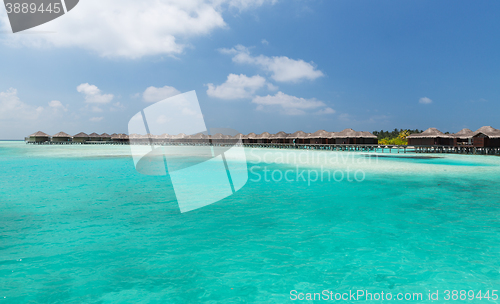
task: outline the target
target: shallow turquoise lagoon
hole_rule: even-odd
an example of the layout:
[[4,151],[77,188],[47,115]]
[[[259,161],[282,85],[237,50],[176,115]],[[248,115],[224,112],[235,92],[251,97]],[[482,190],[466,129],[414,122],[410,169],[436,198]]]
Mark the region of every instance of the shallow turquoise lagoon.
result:
[[[392,158],[424,155],[403,154],[377,158],[375,162],[367,163],[363,152],[354,154],[351,160],[334,163],[326,161],[291,161],[278,156],[279,150],[247,150],[250,173],[248,183],[232,196],[203,208],[180,214],[169,176],[147,176],[136,173],[127,146],[28,146],[21,142],[0,142],[0,303],[289,303],[291,291],[317,293],[327,290],[342,293],[359,290],[389,293],[422,293],[426,303],[428,291],[439,291],[440,300],[433,303],[444,303],[444,290],[500,291],[500,192],[498,185],[500,174],[500,158],[491,156],[426,155],[441,158]],[[289,170],[321,170],[358,170],[359,181],[338,180],[263,179],[265,171],[276,176]],[[453,303],[491,303],[500,302],[475,299]],[[201,182],[193,176],[193,183]]]

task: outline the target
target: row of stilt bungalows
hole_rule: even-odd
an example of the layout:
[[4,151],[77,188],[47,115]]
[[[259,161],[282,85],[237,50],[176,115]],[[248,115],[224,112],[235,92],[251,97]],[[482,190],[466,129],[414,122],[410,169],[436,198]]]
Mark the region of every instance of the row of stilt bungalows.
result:
[[242,136],[243,143],[272,143],[293,144],[291,143],[300,144],[377,144],[378,142],[376,136],[369,132],[358,132],[351,129],[346,129],[340,132],[328,132],[324,130],[320,130],[313,133],[307,133],[300,131],[290,134],[283,132],[279,132],[275,134],[270,134],[266,132],[258,135],[254,133]]
[[87,144],[98,143],[102,144],[107,143],[121,144],[125,144],[129,142],[129,136],[125,134],[112,134],[110,135],[106,133],[100,134],[94,133],[88,134],[81,132],[72,136],[64,132],[60,132],[56,134],[51,136],[43,132],[39,131],[25,138],[25,143],[41,144],[45,144],[49,143],[56,144]]
[[58,144],[79,143],[83,144],[116,143],[148,144],[161,143],[210,143],[211,141],[219,143],[234,143],[241,139],[242,143],[247,144],[275,144],[344,144],[351,145],[362,144],[364,145],[377,144],[377,137],[369,132],[358,132],[351,129],[346,129],[340,132],[329,132],[322,130],[312,133],[307,133],[302,131],[298,131],[294,133],[286,133],[282,131],[275,134],[271,134],[267,132],[260,134],[251,133],[246,135],[240,133],[233,136],[219,133],[212,135],[208,135],[204,133],[199,133],[192,135],[180,134],[174,135],[164,134],[160,135],[146,134],[132,134],[128,135],[124,134],[115,134],[109,135],[105,133],[101,134],[94,133],[88,134],[82,132],[72,136],[64,132],[60,132],[52,136],[40,131],[31,135],[24,140],[28,143],[41,143]]
[[412,134],[407,137],[408,145],[413,146],[443,146],[466,147],[473,147],[477,148],[488,147],[500,147],[500,130],[493,128],[490,126],[484,126],[475,131],[469,129],[465,129],[453,134],[446,134],[435,128],[430,128],[421,133]]

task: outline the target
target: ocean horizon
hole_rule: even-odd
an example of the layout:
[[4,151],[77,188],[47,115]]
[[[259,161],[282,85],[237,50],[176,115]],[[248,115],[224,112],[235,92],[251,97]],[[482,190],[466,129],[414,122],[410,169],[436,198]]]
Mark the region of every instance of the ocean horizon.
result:
[[[299,152],[270,149],[245,149],[250,179],[243,188],[225,199],[186,213],[180,213],[169,176],[143,176],[135,170],[129,146],[97,145],[27,145],[22,142],[0,142],[1,189],[0,302],[7,303],[226,303],[244,302],[280,303],[289,301],[299,294],[332,292],[331,296],[362,290],[374,293],[422,293],[422,302],[432,302],[427,295],[438,291],[442,300],[446,290],[492,292],[498,285],[500,264],[498,259],[500,230],[497,183],[500,158],[495,156],[405,153],[326,152],[324,159],[320,151]],[[282,177],[287,171],[292,172],[336,172],[359,172],[350,180],[337,178],[323,179]],[[204,183],[194,175],[190,183]]]

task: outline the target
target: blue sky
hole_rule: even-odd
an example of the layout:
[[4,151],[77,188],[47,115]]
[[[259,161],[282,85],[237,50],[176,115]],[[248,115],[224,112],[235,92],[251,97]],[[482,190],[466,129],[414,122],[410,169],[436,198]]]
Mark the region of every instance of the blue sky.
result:
[[[0,139],[22,138],[38,130],[51,134],[63,131],[73,134],[80,132],[126,132],[129,119],[137,112],[164,97],[195,89],[208,127],[231,127],[243,133],[314,131],[321,129],[339,131],[345,128],[367,131],[384,129],[436,127],[443,131],[455,132],[465,127],[473,129],[488,125],[498,128],[500,65],[498,54],[500,43],[500,3],[491,1],[367,1],[231,0],[155,1],[111,0],[107,1],[85,0],[66,15],[24,33],[11,34],[4,8],[0,9]],[[113,9],[119,2],[121,9]]]

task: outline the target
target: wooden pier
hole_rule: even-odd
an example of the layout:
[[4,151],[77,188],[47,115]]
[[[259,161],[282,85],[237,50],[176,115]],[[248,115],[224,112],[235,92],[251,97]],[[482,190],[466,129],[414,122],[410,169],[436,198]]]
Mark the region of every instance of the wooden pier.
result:
[[[484,147],[462,146],[450,146],[436,145],[416,146],[394,145],[366,144],[301,144],[279,143],[243,143],[237,144],[233,142],[226,143],[222,142],[203,143],[185,142],[160,141],[158,142],[153,142],[152,145],[167,146],[226,146],[228,147],[238,145],[250,148],[292,149],[293,150],[310,150],[333,151],[356,152],[400,153],[406,153],[410,152],[417,153],[435,153],[458,154],[481,155],[500,155],[500,147]],[[148,143],[131,143],[123,141],[109,141],[63,142],[34,142],[26,141],[27,144],[46,145],[127,145],[131,144],[138,145],[148,145]]]

